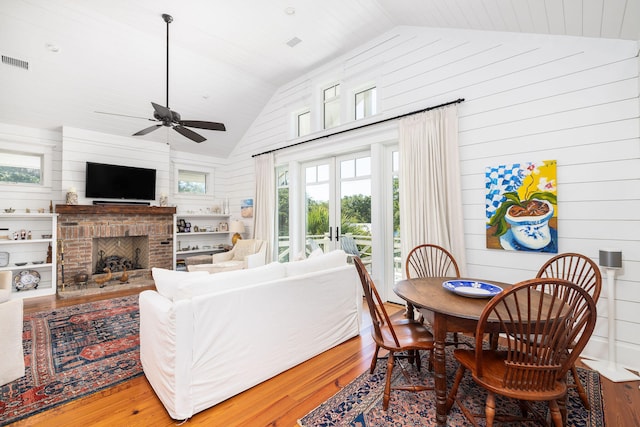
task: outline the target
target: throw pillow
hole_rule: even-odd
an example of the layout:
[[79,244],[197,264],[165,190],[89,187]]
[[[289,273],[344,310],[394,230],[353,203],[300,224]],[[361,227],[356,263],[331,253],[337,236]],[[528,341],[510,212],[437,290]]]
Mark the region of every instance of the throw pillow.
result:
[[255,254],[257,252],[256,247],[258,241],[251,239],[249,240],[238,240],[234,249],[234,255],[233,260],[244,261],[245,257],[249,255]]
[[206,276],[210,275],[207,271],[188,272],[176,271],[153,267],[152,270],[152,274],[158,293],[170,299],[174,299],[178,289],[178,287],[183,281]]

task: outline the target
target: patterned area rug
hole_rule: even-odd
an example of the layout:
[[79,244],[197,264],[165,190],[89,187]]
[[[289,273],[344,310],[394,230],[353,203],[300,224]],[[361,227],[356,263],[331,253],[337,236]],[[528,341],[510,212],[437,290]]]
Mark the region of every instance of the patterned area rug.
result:
[[0,387],[0,425],[5,425],[112,386],[142,374],[139,352],[139,322],[138,295],[123,297],[24,315],[23,343],[26,369],[26,376]]
[[[435,391],[415,392],[392,390],[388,411],[382,411],[382,401],[386,370],[386,360],[379,360],[373,376],[367,371],[349,384],[327,401],[298,421],[300,427],[323,427],[334,426],[357,427],[403,427],[407,426],[418,427],[436,425],[435,414]],[[570,389],[567,403],[568,415],[567,426],[604,427],[604,411],[598,372],[578,368],[579,374],[584,384],[591,403],[591,410],[587,411],[583,406],[574,388]],[[473,413],[484,413],[484,405],[486,394],[483,389],[475,384],[467,371],[460,387],[458,396]],[[407,365],[406,360],[401,360],[413,381],[417,380],[433,385],[433,374],[428,371],[425,360],[420,373],[414,368]],[[464,426],[471,425],[458,406],[454,404],[448,416],[448,426]],[[521,414],[518,405],[514,401],[497,397],[497,413],[506,413]],[[451,388],[456,367],[451,348],[447,346],[447,375],[448,389]],[[407,382],[397,363],[393,373],[393,385]],[[517,423],[500,423],[499,426],[536,426],[540,424],[519,422]],[[539,412],[547,413],[547,404],[535,406]],[[484,426],[484,418],[479,421]]]

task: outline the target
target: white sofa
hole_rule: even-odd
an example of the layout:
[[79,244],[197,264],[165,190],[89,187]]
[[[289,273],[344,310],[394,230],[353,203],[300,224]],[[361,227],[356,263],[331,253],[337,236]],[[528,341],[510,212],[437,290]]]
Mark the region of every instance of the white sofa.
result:
[[210,273],[215,273],[242,269],[253,268],[260,266],[265,265],[267,252],[267,242],[263,240],[251,239],[245,240],[238,240],[236,244],[230,251],[211,255],[204,255],[186,258],[186,263],[188,271],[206,271]]
[[275,263],[251,269],[211,274],[204,272],[180,272],[152,269],[158,291],[145,291],[140,294],[140,355],[145,375],[172,418],[182,420],[254,386],[359,334],[362,302],[357,273],[353,265],[347,264],[344,251],[336,251],[305,260],[283,264]]
[[12,285],[12,275],[11,271],[0,271],[0,348],[2,353],[0,365],[0,386],[11,382],[25,375],[25,368],[22,337],[23,331],[23,299],[11,299]]

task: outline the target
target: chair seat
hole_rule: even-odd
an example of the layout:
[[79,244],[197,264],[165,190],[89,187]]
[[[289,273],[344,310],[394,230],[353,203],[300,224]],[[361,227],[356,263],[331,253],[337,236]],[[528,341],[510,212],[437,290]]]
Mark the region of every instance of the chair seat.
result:
[[383,347],[397,351],[409,349],[418,350],[431,350],[433,347],[433,336],[429,330],[423,325],[419,323],[408,320],[404,321],[398,318],[398,323],[393,322],[393,328],[396,334],[400,346],[396,346],[390,328],[385,325],[381,326],[381,333],[385,343],[378,343]]
[[475,350],[461,349],[456,349],[453,356],[467,369],[471,371],[474,380],[483,387],[491,391],[507,397],[523,400],[552,400],[559,399],[565,395],[567,389],[565,381],[556,381],[556,386],[550,390],[533,390],[529,391],[521,389],[510,389],[503,386],[506,370],[507,351],[483,350],[483,373],[482,377],[477,377],[477,372],[475,358]]

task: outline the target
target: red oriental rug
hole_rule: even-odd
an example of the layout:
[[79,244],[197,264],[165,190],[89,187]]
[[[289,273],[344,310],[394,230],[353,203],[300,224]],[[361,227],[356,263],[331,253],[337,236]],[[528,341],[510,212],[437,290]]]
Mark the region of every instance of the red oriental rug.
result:
[[83,304],[24,315],[23,343],[26,371],[24,377],[0,387],[0,425],[8,424],[120,383],[143,374],[139,356],[139,320],[138,295],[124,297]]

